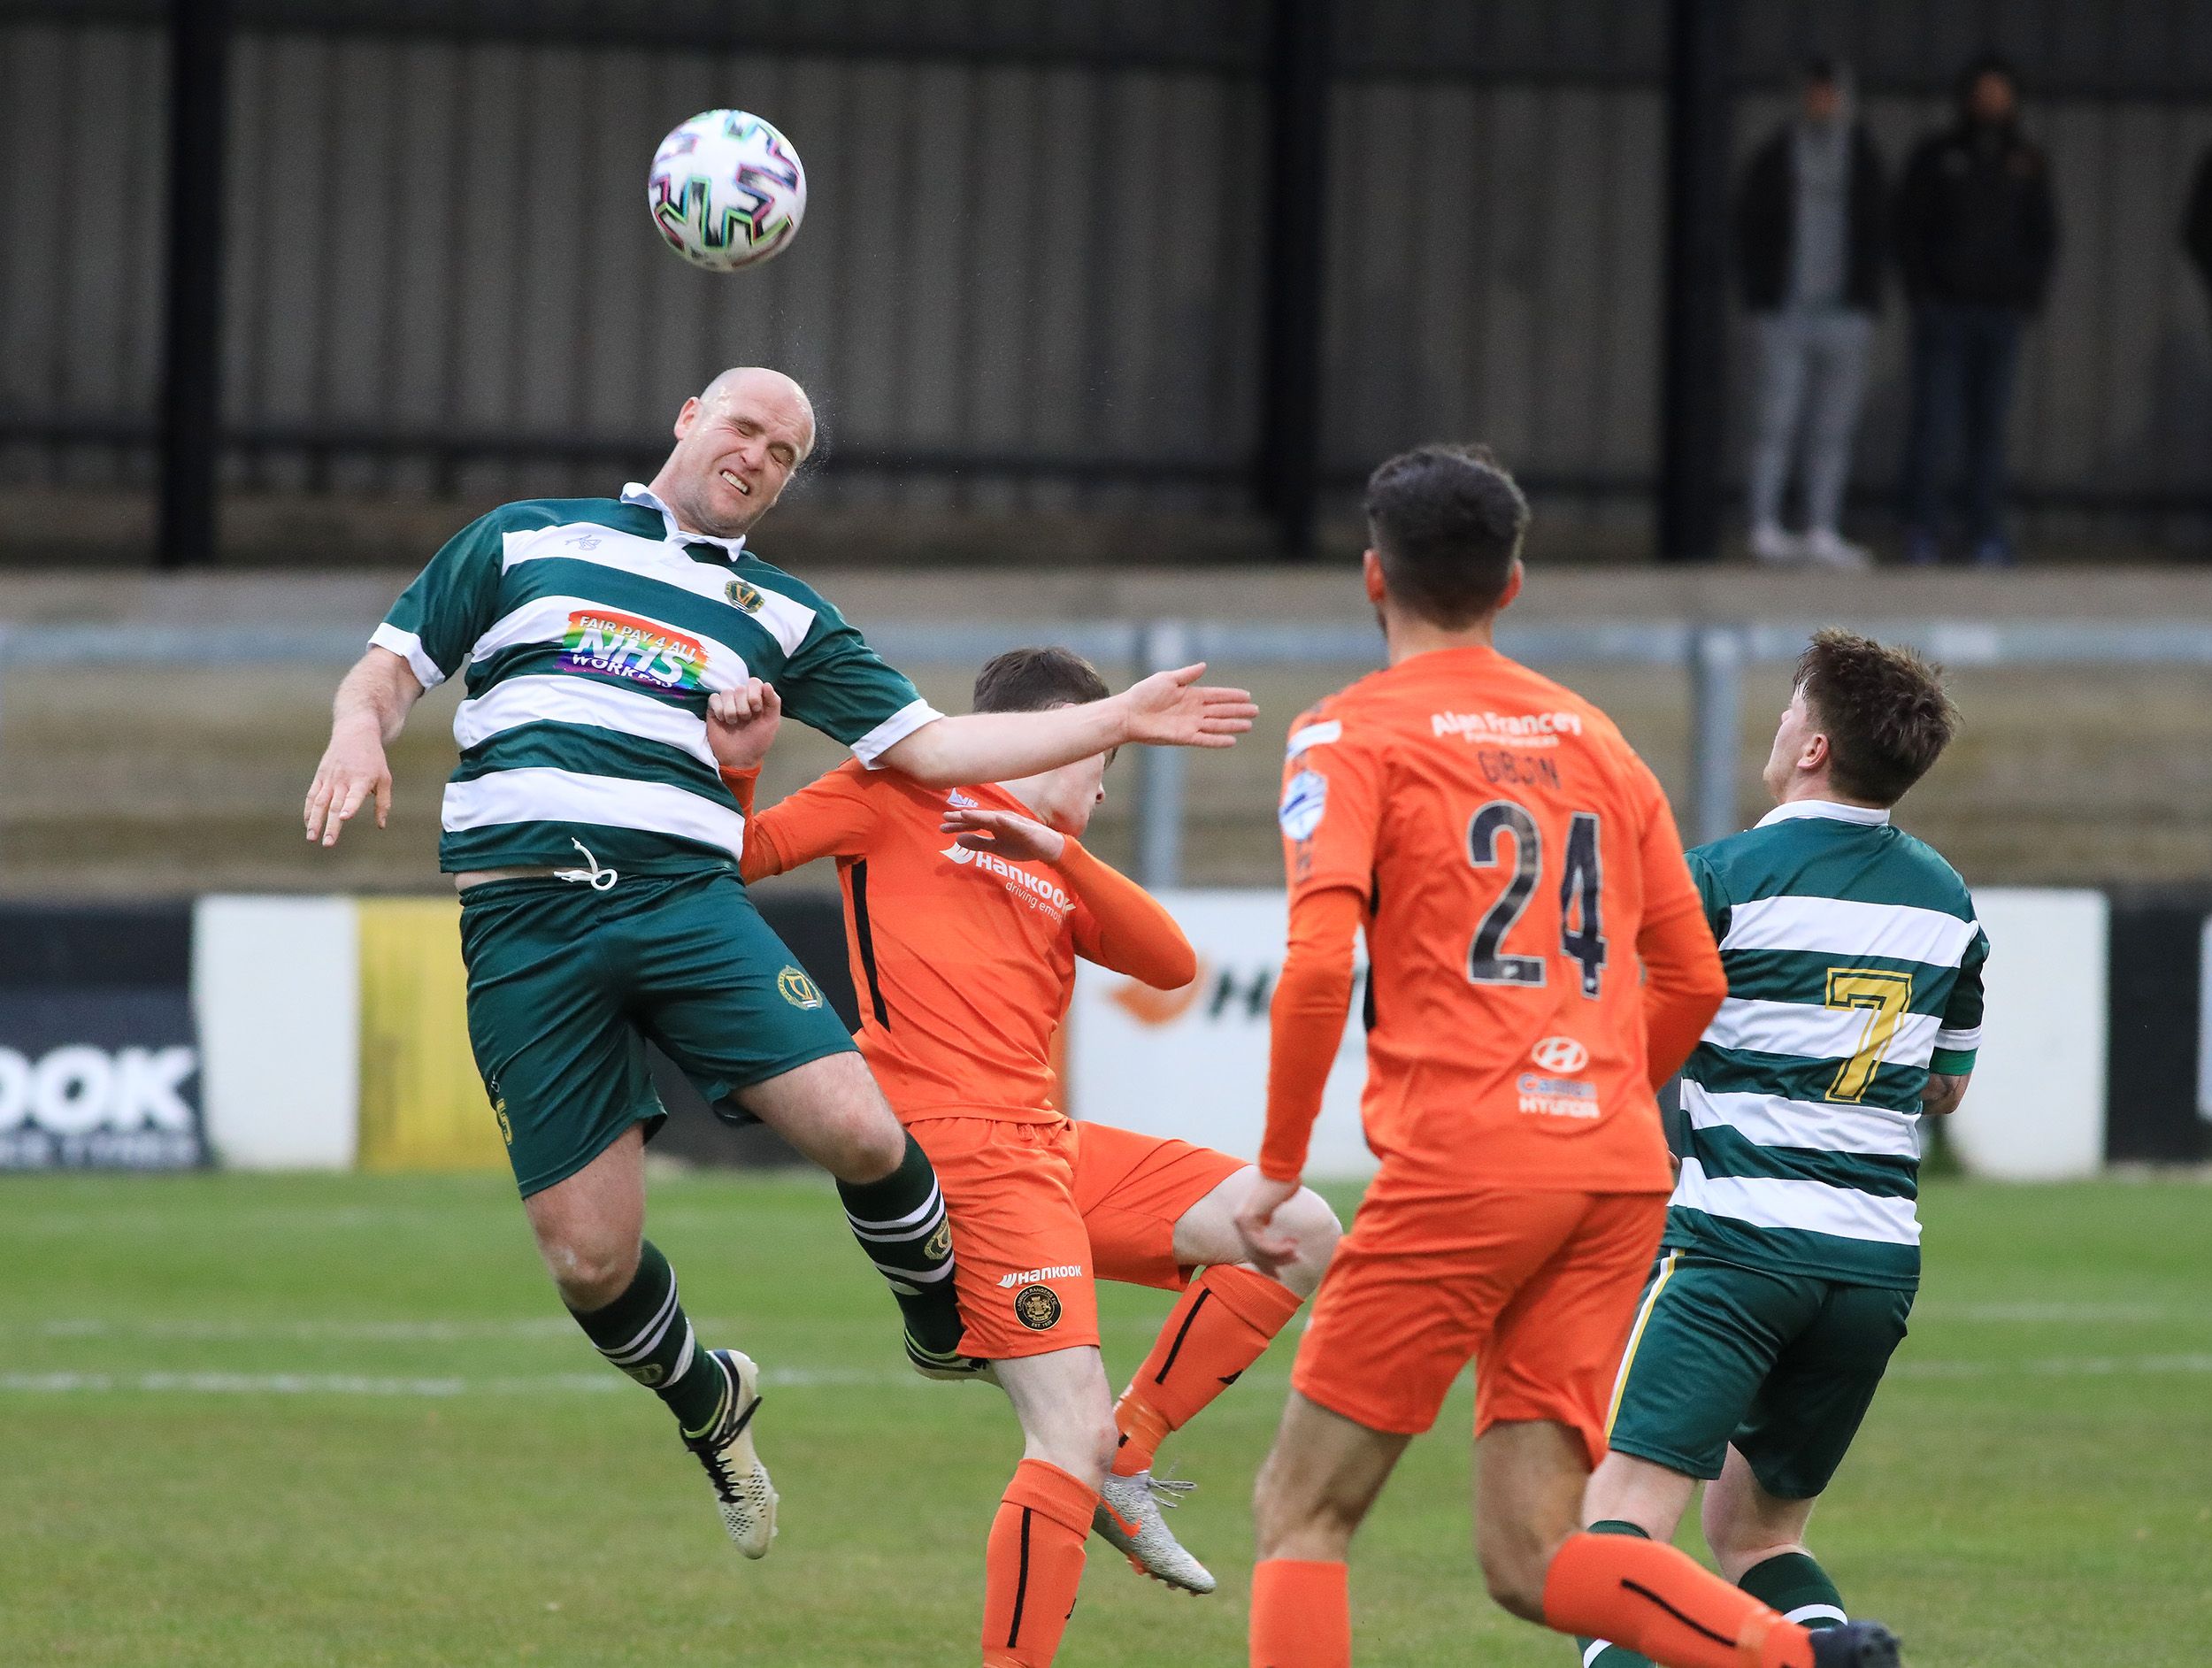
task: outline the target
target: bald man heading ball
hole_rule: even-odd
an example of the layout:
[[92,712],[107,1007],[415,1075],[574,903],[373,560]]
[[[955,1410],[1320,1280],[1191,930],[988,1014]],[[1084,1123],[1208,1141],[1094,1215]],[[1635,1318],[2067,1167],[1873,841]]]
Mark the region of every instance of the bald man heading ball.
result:
[[958,1360],[949,1229],[929,1160],[894,1118],[849,1036],[802,967],[753,909],[738,874],[745,819],[718,773],[710,734],[748,723],[774,689],[783,711],[849,745],[861,762],[937,787],[1026,777],[1132,742],[1226,748],[1256,713],[1244,691],[1199,685],[1202,665],[1153,675],[1114,697],[1044,711],[941,716],[814,589],[749,552],[746,540],[815,444],[814,412],[803,388],[778,371],[726,370],[680,410],[673,449],[649,487],[631,483],[618,499],[534,500],[505,504],[457,534],[396,603],[336,693],[331,740],[306,797],[305,836],[328,848],[365,805],[384,826],[392,790],[385,749],[425,689],[460,673],[467,688],[454,721],[461,760],[444,792],[439,865],[460,888],[471,1043],[541,1254],[567,1308],[601,1353],[667,1403],[710,1479],[727,1530],[747,1557],[764,1556],[775,1532],[777,1497],[753,1443],[759,1370],[741,1351],[699,1348],[666,1259],[644,1236],[643,1146],[665,1119],[646,1066],[645,1042],[661,1047],[721,1114],[764,1120],[835,1178],[853,1232],[902,1306],[909,1358],[926,1370]]

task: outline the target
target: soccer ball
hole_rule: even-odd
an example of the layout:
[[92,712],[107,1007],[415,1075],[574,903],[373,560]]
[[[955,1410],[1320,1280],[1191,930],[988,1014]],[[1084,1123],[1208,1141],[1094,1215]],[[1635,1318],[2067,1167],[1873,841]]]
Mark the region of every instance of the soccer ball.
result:
[[710,271],[729,272],[765,261],[787,248],[797,233],[807,204],[804,171],[796,150],[775,127],[755,115],[734,110],[713,110],[685,121],[668,135],[655,154],[649,177],[649,203],[656,226],[671,246],[687,261]]

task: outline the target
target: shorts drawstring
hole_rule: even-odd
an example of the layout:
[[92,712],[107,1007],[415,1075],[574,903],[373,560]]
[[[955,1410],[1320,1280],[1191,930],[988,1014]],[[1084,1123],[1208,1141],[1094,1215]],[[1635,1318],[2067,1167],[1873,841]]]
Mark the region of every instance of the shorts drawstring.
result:
[[572,839],[572,843],[587,859],[589,869],[554,870],[555,878],[563,881],[585,883],[595,891],[603,892],[611,888],[618,881],[618,872],[611,868],[602,868],[592,852],[579,839]]

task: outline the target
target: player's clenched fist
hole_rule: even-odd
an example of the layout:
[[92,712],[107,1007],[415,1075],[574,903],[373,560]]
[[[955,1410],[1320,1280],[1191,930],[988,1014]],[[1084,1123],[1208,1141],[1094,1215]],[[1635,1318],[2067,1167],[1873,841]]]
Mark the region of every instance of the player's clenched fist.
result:
[[1129,688],[1121,698],[1126,704],[1130,741],[1147,743],[1221,748],[1233,745],[1235,736],[1250,729],[1258,710],[1247,689],[1197,685],[1206,667],[1202,662],[1178,669],[1158,673]]
[[304,804],[305,839],[328,849],[337,842],[342,826],[373,797],[377,826],[386,826],[392,796],[392,777],[380,739],[376,734],[340,728],[334,734],[311,783]]
[[781,700],[772,684],[750,677],[733,688],[715,693],[708,702],[708,734],[710,745],[718,766],[726,770],[750,770],[757,767],[766,757],[780,725]]

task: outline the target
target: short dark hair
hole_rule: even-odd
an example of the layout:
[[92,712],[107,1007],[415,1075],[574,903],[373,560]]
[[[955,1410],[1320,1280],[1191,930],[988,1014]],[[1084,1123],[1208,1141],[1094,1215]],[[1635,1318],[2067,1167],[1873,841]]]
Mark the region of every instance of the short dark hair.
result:
[[1365,508],[1371,538],[1392,597],[1426,621],[1451,629],[1466,626],[1495,609],[1508,585],[1530,519],[1528,503],[1509,473],[1482,447],[1426,445],[1389,458],[1372,473],[1367,485]]
[[1832,780],[1847,794],[1885,806],[1893,804],[1930,770],[1955,733],[1960,716],[1943,688],[1941,669],[1909,648],[1886,648],[1869,638],[1831,627],[1816,634],[1797,665],[1796,680],[1813,719],[1830,742]]
[[1031,711],[1064,704],[1079,704],[1105,698],[1110,691],[1089,661],[1063,646],[1033,646],[1010,650],[991,659],[979,670],[973,689],[973,710],[979,712]]

